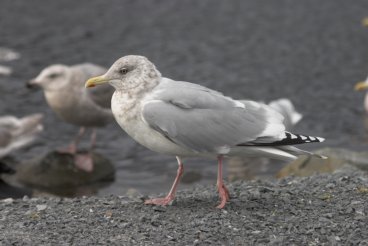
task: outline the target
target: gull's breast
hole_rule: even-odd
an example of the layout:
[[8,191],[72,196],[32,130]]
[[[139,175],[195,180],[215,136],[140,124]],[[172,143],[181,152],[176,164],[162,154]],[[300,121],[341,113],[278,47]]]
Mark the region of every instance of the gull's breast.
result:
[[151,128],[148,124],[144,122],[141,113],[141,104],[139,100],[131,99],[120,94],[115,93],[112,98],[112,103],[111,105],[113,114],[116,120],[122,129],[131,137],[136,141],[142,145],[153,151],[160,153],[172,155],[183,156],[196,156],[195,152],[183,148],[166,138],[160,133]]

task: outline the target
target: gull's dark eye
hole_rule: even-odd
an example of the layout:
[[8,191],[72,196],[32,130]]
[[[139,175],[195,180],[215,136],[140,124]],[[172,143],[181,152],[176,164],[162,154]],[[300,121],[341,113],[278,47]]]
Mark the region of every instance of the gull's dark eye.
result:
[[53,73],[49,75],[48,74],[48,78],[54,79],[55,78],[59,76],[61,74],[55,73]]
[[120,73],[124,75],[128,73],[128,69],[126,68],[122,68],[119,70],[119,74]]

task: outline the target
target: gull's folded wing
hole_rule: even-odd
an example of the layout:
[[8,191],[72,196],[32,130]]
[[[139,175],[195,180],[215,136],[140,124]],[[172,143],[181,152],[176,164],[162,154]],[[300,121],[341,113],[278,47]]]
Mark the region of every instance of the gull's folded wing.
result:
[[266,105],[250,101],[239,102],[226,97],[219,93],[201,86],[185,82],[181,82],[165,79],[156,89],[151,97],[146,99],[142,111],[142,116],[145,122],[151,127],[159,132],[172,141],[183,147],[199,152],[216,152],[225,154],[232,147],[237,145],[256,141],[258,139],[269,142],[280,141],[285,135],[285,128],[282,122],[283,118],[281,115]]

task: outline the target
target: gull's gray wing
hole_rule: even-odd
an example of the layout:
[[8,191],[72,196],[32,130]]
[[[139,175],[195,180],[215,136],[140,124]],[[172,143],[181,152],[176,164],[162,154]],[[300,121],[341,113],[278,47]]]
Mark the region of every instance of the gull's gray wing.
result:
[[283,118],[280,114],[263,104],[250,101],[239,102],[224,96],[220,93],[198,85],[185,82],[174,81],[167,79],[163,80],[150,97],[145,100],[142,110],[142,116],[145,122],[151,127],[172,141],[186,148],[199,152],[215,152],[219,153],[226,152],[230,148],[237,145],[252,142],[259,141],[263,142],[280,140],[283,137],[285,128],[282,122]]
[[[114,88],[107,84],[88,89],[88,95],[92,100],[95,103],[99,106],[103,108],[110,108],[111,104],[111,99],[112,95],[114,92]],[[80,81],[82,87],[84,88],[84,85],[87,80],[92,77],[99,76],[105,73],[107,70],[106,68],[93,64],[87,63],[83,63],[85,64],[79,64],[72,67],[76,70],[74,71],[80,71],[81,73],[75,72],[78,73],[80,77],[81,75],[82,77],[83,78],[78,78],[78,81]]]

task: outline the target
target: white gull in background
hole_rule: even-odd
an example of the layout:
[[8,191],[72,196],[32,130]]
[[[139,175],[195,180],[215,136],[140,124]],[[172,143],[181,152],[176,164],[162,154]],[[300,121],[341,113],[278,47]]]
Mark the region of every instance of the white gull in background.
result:
[[[281,114],[284,118],[283,124],[285,125],[285,129],[289,130],[300,121],[303,117],[303,115],[296,111],[295,107],[294,106],[290,100],[286,98],[279,98],[268,103],[268,105]],[[240,102],[244,101],[245,102],[248,100],[239,100]],[[264,102],[259,102],[262,103]]]
[[113,116],[110,107],[113,90],[110,86],[106,86],[89,91],[85,89],[84,85],[85,81],[89,78],[106,72],[106,69],[97,65],[87,63],[70,66],[62,65],[52,65],[42,70],[38,76],[27,83],[28,87],[38,86],[42,88],[48,104],[51,108],[60,118],[66,122],[80,127],[80,130],[74,141],[70,144],[66,152],[73,154],[76,158],[75,162],[78,168],[87,171],[93,171],[93,164],[90,152],[94,149],[96,134],[94,128],[91,135],[91,146],[88,154],[84,155],[76,154],[78,144],[87,127],[100,127],[104,126],[113,120]]
[[300,113],[296,111],[294,106],[290,100],[286,98],[282,98],[275,100],[268,103],[268,106],[272,107],[274,109],[281,114],[284,118],[283,124],[284,124],[286,129],[288,130],[290,129],[300,121],[303,117]]
[[293,134],[285,131],[282,115],[265,104],[244,100],[242,102],[231,99],[218,92],[197,84],[174,80],[163,77],[153,64],[146,57],[130,55],[118,59],[105,74],[89,79],[86,83],[86,88],[107,83],[111,84],[116,90],[112,98],[112,111],[119,125],[136,141],[150,149],[157,152],[170,155],[175,155],[179,165],[176,178],[170,191],[166,197],[146,200],[145,204],[168,205],[174,198],[178,184],[183,173],[182,157],[209,157],[218,159],[218,172],[217,185],[221,201],[217,208],[223,208],[229,199],[229,193],[223,182],[222,173],[223,156],[262,156],[284,160],[294,160],[299,155],[311,153],[299,149],[291,145],[314,142],[323,142],[323,138]]
[[0,158],[4,157],[13,151],[22,147],[29,145],[37,136],[43,129],[42,122],[43,114],[31,114],[33,115],[26,116],[22,118],[18,118],[10,115],[0,117]]

